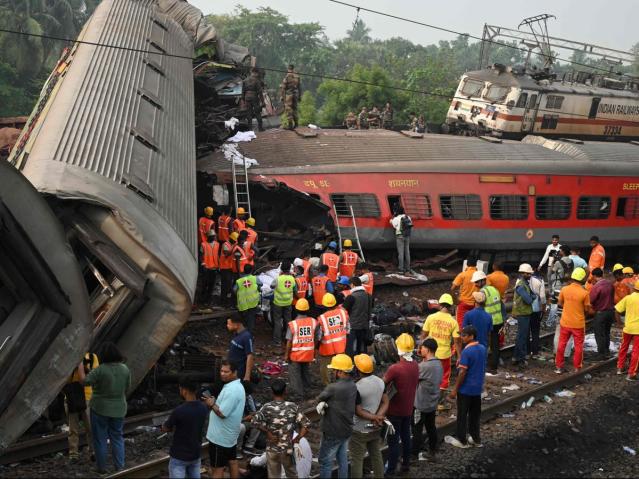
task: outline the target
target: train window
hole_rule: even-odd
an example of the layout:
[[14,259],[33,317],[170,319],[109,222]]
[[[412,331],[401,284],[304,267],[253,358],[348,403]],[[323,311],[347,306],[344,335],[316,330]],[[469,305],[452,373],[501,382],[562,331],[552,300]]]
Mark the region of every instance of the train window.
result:
[[484,99],[491,101],[501,101],[505,99],[509,93],[511,88],[507,86],[504,86],[495,84],[491,84],[488,88],[485,95],[484,94]]
[[375,194],[331,194],[330,197],[335,207],[338,216],[351,216],[351,206],[353,210],[353,214],[357,217],[371,217],[376,218],[380,216],[380,208]]
[[518,108],[525,108],[526,106],[527,101],[528,97],[528,93],[524,93],[526,92],[522,93],[521,93],[517,101],[516,106]]
[[579,198],[577,210],[577,219],[604,219],[609,217],[611,206],[611,201],[610,197],[604,196],[585,196]]
[[556,129],[558,123],[559,115],[554,115],[546,114],[542,116],[541,129]]
[[597,115],[598,110],[601,99],[600,97],[593,98],[591,106],[589,113],[589,119],[595,119]]
[[401,194],[401,201],[406,213],[414,219],[428,219],[432,218],[432,210],[430,198],[428,195],[416,194]]
[[527,197],[523,195],[494,195],[489,198],[491,220],[492,219],[499,220],[518,220],[527,219],[529,214]]
[[563,96],[553,95],[548,95],[546,102],[546,108],[553,109],[561,109],[564,98]]
[[439,196],[441,212],[443,219],[452,220],[474,220],[482,218],[482,213],[481,200],[479,195],[441,195]]
[[460,92],[465,96],[471,97],[475,96],[479,96],[484,87],[484,81],[473,80],[469,78],[466,78],[463,86]]
[[535,213],[536,219],[543,220],[564,220],[569,218],[571,210],[571,198],[568,196],[536,196]]
[[639,218],[639,196],[632,197],[620,197],[618,200],[616,214],[617,217],[622,217],[626,219],[635,219]]

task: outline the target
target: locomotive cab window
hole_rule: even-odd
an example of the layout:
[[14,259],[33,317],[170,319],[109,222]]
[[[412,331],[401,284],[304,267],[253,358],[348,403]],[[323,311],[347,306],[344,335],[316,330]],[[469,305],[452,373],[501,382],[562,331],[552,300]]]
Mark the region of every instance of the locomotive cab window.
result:
[[351,208],[352,206],[354,217],[367,217],[376,218],[380,217],[380,208],[375,194],[331,194],[330,197],[335,207],[338,216],[342,216],[351,217]]
[[577,219],[605,219],[609,216],[611,208],[611,201],[610,197],[604,196],[583,196],[585,197],[580,197],[577,209]]
[[504,86],[496,84],[491,84],[488,88],[484,97],[485,100],[493,102],[501,101],[505,99],[509,93],[511,88],[507,86]]
[[528,197],[521,195],[494,195],[489,198],[491,220],[492,219],[499,220],[520,220],[527,219],[529,214],[528,205]]
[[439,196],[441,212],[443,219],[452,220],[476,220],[482,218],[482,213],[481,200],[479,195],[441,195]]
[[571,198],[568,196],[536,196],[535,213],[536,219],[543,220],[564,220],[569,218],[571,211]]
[[620,197],[617,203],[616,216],[621,217],[627,219],[635,219],[639,218],[639,196],[634,196],[632,197]]
[[553,95],[548,95],[547,99],[546,100],[546,108],[553,109],[561,109],[564,98],[563,96]]
[[464,96],[471,97],[480,95],[484,87],[484,81],[473,80],[469,78],[466,78],[462,87],[461,92]]
[[518,108],[525,108],[527,103],[528,97],[528,93],[524,92],[522,93],[521,93],[517,101],[516,106]]

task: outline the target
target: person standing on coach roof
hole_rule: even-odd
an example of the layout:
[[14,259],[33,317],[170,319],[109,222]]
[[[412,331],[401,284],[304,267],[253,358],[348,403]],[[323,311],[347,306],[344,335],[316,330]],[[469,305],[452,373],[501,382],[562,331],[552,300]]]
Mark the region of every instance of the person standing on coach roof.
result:
[[206,438],[209,442],[209,455],[211,470],[211,476],[215,479],[221,479],[224,475],[224,469],[228,466],[231,479],[237,479],[239,475],[239,468],[236,456],[236,448],[246,400],[245,390],[237,376],[237,366],[229,361],[221,361],[220,378],[225,383],[217,399],[213,397],[205,397],[205,403],[211,410]]
[[608,359],[611,357],[609,348],[610,342],[610,333],[611,327],[615,319],[614,310],[615,303],[614,302],[615,290],[613,284],[608,280],[603,278],[603,272],[600,268],[596,268],[591,272],[594,283],[589,293],[591,306],[594,312],[593,326],[598,352],[599,359]]
[[413,225],[410,216],[406,215],[403,206],[397,206],[394,217],[390,221],[391,226],[394,228],[395,233],[398,258],[398,269],[400,274],[408,273],[411,271],[410,244],[411,233]]
[[534,271],[530,264],[525,263],[520,265],[519,269],[520,277],[517,281],[514,293],[512,313],[513,317],[517,319],[518,327],[515,348],[512,363],[521,366],[527,366],[526,358],[528,350],[528,343],[530,331],[530,322],[533,311],[533,303],[536,299],[536,295],[532,290],[530,284],[530,280]]
[[472,281],[473,274],[477,271],[476,265],[477,263],[477,258],[473,257],[469,257],[466,262],[467,264],[467,268],[456,276],[451,286],[451,293],[455,293],[455,290],[459,289],[459,302],[457,308],[456,317],[460,331],[461,330],[464,316],[466,312],[472,310],[475,304],[472,294],[474,291],[478,291],[477,287]]

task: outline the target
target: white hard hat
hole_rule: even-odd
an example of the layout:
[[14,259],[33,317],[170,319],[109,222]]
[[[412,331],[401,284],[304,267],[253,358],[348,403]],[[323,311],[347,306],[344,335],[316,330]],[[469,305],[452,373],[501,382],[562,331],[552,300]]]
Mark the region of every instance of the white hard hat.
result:
[[526,263],[522,263],[524,264],[521,264],[518,270],[519,273],[527,273],[532,274],[535,272],[534,271],[530,264]]
[[295,258],[293,264],[296,267],[302,267],[303,265],[304,264],[302,259],[300,258]]
[[359,277],[360,281],[365,284],[366,283],[368,283],[370,279],[368,274],[364,274]]
[[483,271],[479,271],[479,270],[473,273],[471,280],[473,283],[486,279],[486,275]]

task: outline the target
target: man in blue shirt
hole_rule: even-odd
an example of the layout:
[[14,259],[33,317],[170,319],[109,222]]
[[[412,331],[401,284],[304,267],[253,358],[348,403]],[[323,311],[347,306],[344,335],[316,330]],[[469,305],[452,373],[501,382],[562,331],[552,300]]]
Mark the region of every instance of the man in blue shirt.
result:
[[492,318],[484,309],[486,298],[485,294],[482,291],[472,293],[475,304],[475,308],[465,313],[462,328],[469,326],[473,326],[477,332],[477,341],[487,349],[490,335],[493,328],[493,323]]
[[572,247],[570,250],[570,254],[569,257],[572,261],[575,268],[579,267],[587,270],[588,266],[588,264],[580,255],[580,249],[576,247]]
[[253,337],[251,332],[245,328],[242,318],[236,317],[232,317],[227,320],[227,329],[234,334],[229,346],[228,353],[228,360],[236,364],[237,370],[237,378],[249,382],[254,363],[254,356]]
[[[487,354],[486,348],[477,341],[477,330],[472,326],[467,326],[461,332],[461,339],[465,346],[462,352],[458,367],[459,371],[455,386],[450,395],[451,400],[457,398],[457,437],[447,436],[444,441],[456,447],[467,448],[471,446],[482,447],[480,436],[481,396],[484,383]],[[469,431],[471,438],[467,437]]]
[[245,390],[237,376],[237,368],[235,364],[228,361],[221,361],[220,378],[225,384],[217,399],[213,397],[209,397],[204,400],[211,410],[206,438],[209,442],[209,452],[211,468],[211,477],[221,479],[224,475],[224,470],[228,465],[231,478],[239,478],[239,467],[236,457],[236,447],[245,405]]

